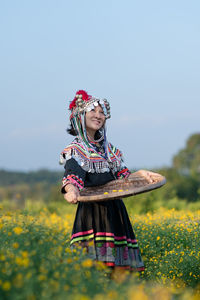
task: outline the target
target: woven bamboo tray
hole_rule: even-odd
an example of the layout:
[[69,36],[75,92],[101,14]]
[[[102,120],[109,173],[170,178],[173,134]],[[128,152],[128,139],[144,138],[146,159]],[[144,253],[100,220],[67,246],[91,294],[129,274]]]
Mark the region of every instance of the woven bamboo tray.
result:
[[130,175],[127,179],[114,180],[104,185],[93,187],[89,187],[80,192],[80,196],[78,197],[78,201],[82,202],[99,201],[113,200],[119,198],[123,198],[135,195],[153,190],[162,187],[166,182],[165,177],[157,173],[150,172],[152,181],[154,182],[150,183],[147,180],[147,179],[135,172]]

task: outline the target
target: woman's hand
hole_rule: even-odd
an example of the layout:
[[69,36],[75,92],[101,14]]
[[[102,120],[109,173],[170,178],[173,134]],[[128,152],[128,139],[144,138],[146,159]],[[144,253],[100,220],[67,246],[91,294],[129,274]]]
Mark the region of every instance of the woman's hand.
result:
[[154,181],[153,177],[154,177],[156,173],[146,170],[140,170],[136,172],[133,174],[138,174],[140,176],[144,177],[147,181],[149,183],[153,183]]
[[64,199],[68,201],[68,202],[73,204],[77,203],[78,200],[77,199],[80,194],[79,195],[79,191],[77,187],[71,184],[67,184],[65,187],[66,194],[64,194]]

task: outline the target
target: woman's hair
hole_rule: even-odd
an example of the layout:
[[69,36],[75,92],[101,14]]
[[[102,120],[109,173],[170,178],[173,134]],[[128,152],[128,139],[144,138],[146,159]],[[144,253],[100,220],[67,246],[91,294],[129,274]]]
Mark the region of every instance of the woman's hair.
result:
[[70,124],[68,128],[66,129],[67,133],[68,133],[73,136],[77,136],[78,135],[77,131],[73,128],[71,121]]

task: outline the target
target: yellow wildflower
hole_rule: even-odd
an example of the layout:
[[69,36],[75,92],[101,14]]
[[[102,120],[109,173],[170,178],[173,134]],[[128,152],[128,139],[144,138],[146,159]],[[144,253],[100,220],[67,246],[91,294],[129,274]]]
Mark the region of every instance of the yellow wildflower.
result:
[[23,229],[20,227],[15,227],[13,230],[15,234],[20,235],[22,233]]
[[9,291],[11,287],[11,285],[9,281],[5,281],[2,285],[2,289],[5,291]]
[[80,298],[78,299],[83,300],[90,300],[91,298],[85,295],[80,295]]
[[19,248],[19,244],[16,242],[12,244],[13,248],[15,248],[15,249]]
[[21,253],[23,258],[27,258],[28,256],[28,252],[26,251],[22,251]]
[[91,259],[87,259],[83,261],[82,264],[83,267],[89,268],[93,265],[93,261]]
[[5,261],[6,258],[5,257],[2,253],[0,256],[0,260],[3,261]]
[[46,275],[40,274],[38,277],[39,282],[40,281],[43,281],[47,279]]

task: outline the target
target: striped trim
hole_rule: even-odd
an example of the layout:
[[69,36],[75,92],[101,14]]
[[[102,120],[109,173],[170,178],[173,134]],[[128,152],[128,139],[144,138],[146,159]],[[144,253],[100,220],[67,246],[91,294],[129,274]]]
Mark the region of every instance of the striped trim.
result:
[[92,228],[92,230],[81,232],[77,233],[72,235],[70,245],[71,245],[76,242],[81,241],[94,239],[95,242],[101,242],[99,241],[106,242],[112,242],[116,245],[126,245],[129,247],[134,248],[138,248],[137,240],[135,239],[129,239],[125,236],[120,236],[122,237],[116,236],[113,233],[101,232],[94,233]]
[[128,168],[125,168],[123,169],[117,173],[117,177],[120,178],[128,178],[131,173]]
[[92,234],[90,235],[76,238],[75,237],[72,241],[71,239],[70,245],[71,245],[75,242],[79,241],[88,240],[94,238],[94,234]]
[[82,179],[77,176],[76,176],[73,174],[69,175],[67,177],[63,177],[62,184],[62,188],[68,184],[72,184],[76,186],[79,190],[80,192],[84,187],[84,183]]
[[127,237],[125,236],[120,236],[122,237],[116,236],[112,233],[102,232],[98,232],[94,235],[97,236],[110,236],[114,237],[114,239],[118,240],[122,240],[124,239],[133,243],[136,243],[137,241],[136,239],[132,240],[133,239],[127,239]]
[[80,235],[86,235],[94,232],[92,228],[91,230],[87,231],[79,232],[72,235],[71,238],[73,238]]

